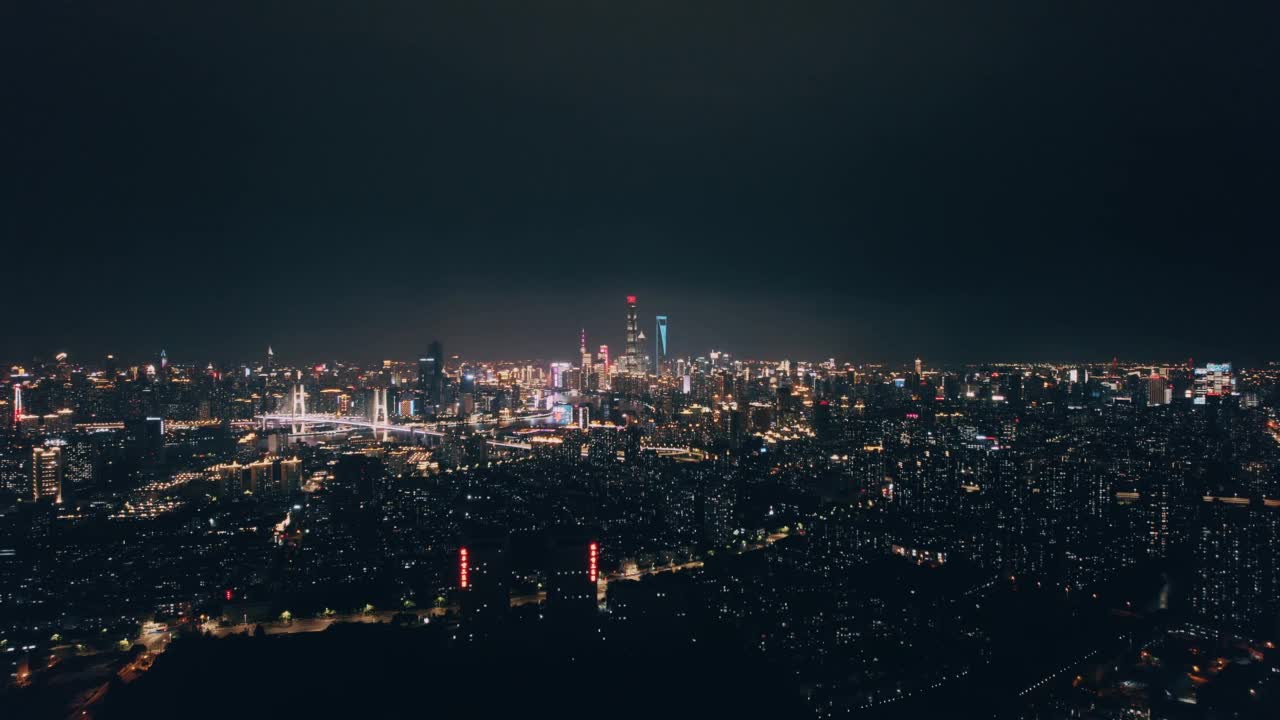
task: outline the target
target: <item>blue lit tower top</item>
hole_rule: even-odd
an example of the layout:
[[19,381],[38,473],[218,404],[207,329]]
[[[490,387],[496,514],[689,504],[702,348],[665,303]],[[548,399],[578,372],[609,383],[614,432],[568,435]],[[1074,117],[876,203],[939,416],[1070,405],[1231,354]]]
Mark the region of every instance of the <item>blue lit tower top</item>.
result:
[[664,315],[656,315],[654,367],[655,374],[660,375],[664,374],[668,356],[668,318]]

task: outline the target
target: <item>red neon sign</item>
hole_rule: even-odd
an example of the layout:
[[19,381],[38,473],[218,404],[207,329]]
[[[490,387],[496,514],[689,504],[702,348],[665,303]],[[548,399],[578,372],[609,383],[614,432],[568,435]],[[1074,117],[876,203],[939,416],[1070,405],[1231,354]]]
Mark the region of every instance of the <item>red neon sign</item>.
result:
[[465,589],[469,587],[469,560],[467,548],[461,547],[459,551],[460,588]]
[[598,559],[599,547],[596,542],[589,543],[589,555],[588,574],[590,582],[597,582],[598,578]]

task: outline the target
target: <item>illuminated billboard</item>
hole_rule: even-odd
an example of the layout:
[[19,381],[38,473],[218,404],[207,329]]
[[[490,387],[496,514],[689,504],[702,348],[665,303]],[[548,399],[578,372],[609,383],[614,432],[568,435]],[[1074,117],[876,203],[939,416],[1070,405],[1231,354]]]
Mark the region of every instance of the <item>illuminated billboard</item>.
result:
[[572,424],[574,420],[573,406],[568,404],[554,404],[551,409],[551,424],[558,426],[566,426]]

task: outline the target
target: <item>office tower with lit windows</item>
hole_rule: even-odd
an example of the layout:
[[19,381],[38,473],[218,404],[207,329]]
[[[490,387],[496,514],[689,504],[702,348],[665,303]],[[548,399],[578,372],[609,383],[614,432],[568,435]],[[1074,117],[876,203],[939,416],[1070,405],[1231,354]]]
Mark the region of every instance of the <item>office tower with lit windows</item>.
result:
[[22,390],[22,385],[16,382],[13,386],[13,410],[12,423],[15,427],[19,425],[24,412],[24,404]]
[[434,417],[439,413],[443,400],[443,380],[444,358],[442,344],[437,340],[433,340],[429,345],[426,355],[419,358],[418,369],[418,390],[422,399],[421,406],[423,415],[427,417]]
[[668,318],[664,315],[656,316],[655,339],[655,352],[653,360],[654,366],[654,373],[660,376],[665,374],[669,352],[668,345]]
[[50,501],[61,504],[62,500],[62,489],[64,474],[62,448],[55,446],[33,448],[31,468],[31,494],[34,501]]
[[565,362],[555,362],[550,364],[550,387],[553,389],[566,389],[566,384],[569,374],[572,369],[572,364]]
[[1154,372],[1147,379],[1147,406],[1153,406],[1164,405],[1170,402],[1167,379]]
[[1233,394],[1235,390],[1235,382],[1231,363],[1209,363],[1202,367],[1194,368],[1194,404],[1203,405],[1209,397],[1219,397]]
[[604,390],[610,389],[610,362],[608,345],[600,345],[597,356],[598,380],[597,385],[599,389]]
[[1074,395],[1079,395],[1083,393],[1083,388],[1088,384],[1089,378],[1089,372],[1088,368],[1072,368],[1067,371],[1067,378],[1070,393]]
[[135,481],[153,478],[158,474],[165,460],[165,423],[161,417],[145,417],[125,420],[122,439],[127,463]]

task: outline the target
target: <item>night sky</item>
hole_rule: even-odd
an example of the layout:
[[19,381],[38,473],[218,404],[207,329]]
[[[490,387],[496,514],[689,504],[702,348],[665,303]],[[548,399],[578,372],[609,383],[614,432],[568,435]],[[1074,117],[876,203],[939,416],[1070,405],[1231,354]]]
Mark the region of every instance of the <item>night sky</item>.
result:
[[256,359],[270,343],[284,360],[411,358],[438,336],[449,351],[477,358],[573,358],[582,325],[591,344],[621,349],[625,294],[639,294],[643,328],[667,313],[676,354],[722,348],[740,356],[855,360],[1169,359],[1278,360],[1275,242],[1280,159],[1280,14],[1275,3],[644,0],[405,2],[116,2],[9,2],[0,9],[0,222],[5,286],[0,361],[50,354],[143,356],[164,347],[175,362]]

